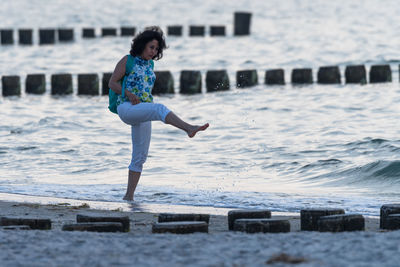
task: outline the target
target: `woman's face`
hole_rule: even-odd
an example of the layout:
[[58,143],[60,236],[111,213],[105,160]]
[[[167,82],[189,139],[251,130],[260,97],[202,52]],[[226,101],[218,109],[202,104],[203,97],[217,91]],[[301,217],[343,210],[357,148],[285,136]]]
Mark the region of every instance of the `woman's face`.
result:
[[158,41],[154,39],[154,40],[151,41],[147,43],[141,55],[142,58],[146,60],[148,60],[152,59],[157,55],[159,47]]

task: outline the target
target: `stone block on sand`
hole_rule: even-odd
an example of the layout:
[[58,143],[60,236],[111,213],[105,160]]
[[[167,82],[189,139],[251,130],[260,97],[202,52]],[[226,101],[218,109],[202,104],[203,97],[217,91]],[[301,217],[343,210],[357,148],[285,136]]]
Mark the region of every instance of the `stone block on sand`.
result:
[[345,213],[343,209],[329,208],[311,208],[309,209],[302,209],[300,213],[301,217],[301,230],[304,231],[318,231],[318,222],[319,218],[323,216],[334,215],[343,214]]
[[32,229],[44,230],[48,230],[51,229],[51,224],[52,224],[50,219],[46,219],[26,218],[19,218],[1,217],[0,220],[0,226],[22,225],[27,225]]
[[290,224],[289,220],[269,219],[235,219],[233,230],[236,231],[240,231],[248,233],[275,233],[290,232]]
[[77,222],[80,223],[85,223],[104,222],[118,222],[122,224],[124,232],[129,232],[130,228],[130,220],[128,216],[106,216],[108,217],[102,216],[91,216],[80,214],[78,214],[76,218]]
[[125,232],[123,224],[119,222],[94,222],[92,223],[87,223],[67,224],[63,225],[62,230],[65,231],[78,231],[99,232]]
[[267,219],[271,218],[271,211],[267,210],[233,210],[228,212],[228,224],[229,230],[233,230],[235,220],[240,219]]
[[208,233],[208,225],[206,222],[202,221],[182,221],[178,222],[167,222],[157,223],[153,224],[152,229],[152,233],[165,233],[184,234],[188,234],[198,232]]
[[382,205],[380,211],[380,228],[383,229],[387,229],[387,223],[386,225],[387,218],[389,215],[394,214],[400,214],[400,204],[384,204],[386,205]]
[[355,231],[361,231],[365,230],[365,220],[363,216],[358,214],[344,214],[340,215],[335,215],[323,216],[319,218],[318,223],[318,230],[321,232],[332,232]]
[[210,215],[208,214],[184,214],[164,213],[160,213],[158,217],[158,221],[159,223],[166,222],[188,221],[203,221],[207,223],[208,224],[209,223]]

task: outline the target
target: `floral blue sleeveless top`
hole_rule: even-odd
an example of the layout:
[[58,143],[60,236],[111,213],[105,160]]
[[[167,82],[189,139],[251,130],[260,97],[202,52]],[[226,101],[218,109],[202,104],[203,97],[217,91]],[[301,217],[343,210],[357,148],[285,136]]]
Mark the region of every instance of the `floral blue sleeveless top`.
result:
[[[145,102],[152,103],[153,101],[153,97],[151,93],[155,82],[156,77],[153,68],[153,62],[150,60],[145,60],[139,57],[135,57],[133,66],[132,70],[128,76],[127,76],[125,88],[126,89],[137,96],[141,102]],[[120,94],[117,100],[117,105],[121,104],[126,101],[130,101],[126,96],[122,97]]]

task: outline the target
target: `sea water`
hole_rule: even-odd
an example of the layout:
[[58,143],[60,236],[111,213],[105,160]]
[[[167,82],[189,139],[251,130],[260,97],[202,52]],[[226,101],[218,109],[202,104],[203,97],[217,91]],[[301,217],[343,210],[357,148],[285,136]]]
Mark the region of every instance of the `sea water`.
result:
[[[227,208],[268,208],[272,210],[293,212],[305,207],[341,207],[350,212],[360,212],[367,215],[377,215],[382,204],[400,201],[400,129],[399,116],[400,86],[398,77],[400,29],[395,22],[400,9],[396,1],[228,1],[148,1],[145,6],[141,1],[46,1],[4,0],[0,11],[1,27],[16,29],[29,28],[34,29],[34,46],[13,45],[0,47],[0,75],[19,75],[23,82],[27,74],[46,73],[47,89],[46,95],[36,96],[23,93],[21,97],[0,97],[0,192],[77,199],[119,202],[125,192],[131,152],[130,128],[107,110],[108,98],[103,96],[89,97],[76,95],[76,74],[111,72],[120,58],[129,52],[131,38],[111,37],[88,40],[80,38],[81,28],[95,27],[99,36],[101,27],[135,26],[140,30],[149,25],[160,25],[164,30],[169,25],[184,25],[184,37],[167,37],[168,48],[163,57],[155,66],[155,70],[170,70],[175,78],[176,94],[156,96],[154,101],[164,104],[187,121],[199,124],[209,122],[211,127],[191,140],[181,131],[160,122],[154,122],[150,151],[135,197],[136,202]],[[319,66],[338,65],[343,75],[345,65],[364,64],[368,69],[375,64],[391,64],[394,82],[362,85],[318,85],[294,86],[289,83],[292,68],[313,67],[314,79]],[[201,70],[204,79],[207,70],[227,69],[232,86],[229,91],[202,94],[179,95],[179,72],[186,69]],[[37,29],[70,27],[75,29],[75,42],[38,45]],[[56,98],[50,95],[50,76],[56,73],[73,73],[75,94]],[[233,37],[233,14],[236,10],[252,12],[251,36]],[[206,37],[188,37],[188,25],[226,25],[227,37],[210,37],[207,31]],[[258,69],[259,85],[243,89],[235,88],[235,72],[242,69]],[[263,84],[265,69],[284,68],[287,84],[282,86],[267,86]]]

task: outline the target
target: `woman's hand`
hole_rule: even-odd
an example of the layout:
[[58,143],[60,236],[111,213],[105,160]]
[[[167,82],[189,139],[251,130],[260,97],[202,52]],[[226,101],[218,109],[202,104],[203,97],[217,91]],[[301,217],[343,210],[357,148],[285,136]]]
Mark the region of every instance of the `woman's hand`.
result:
[[126,89],[125,94],[128,98],[132,105],[135,105],[140,103],[140,101],[138,97],[134,94],[130,92],[127,90]]

